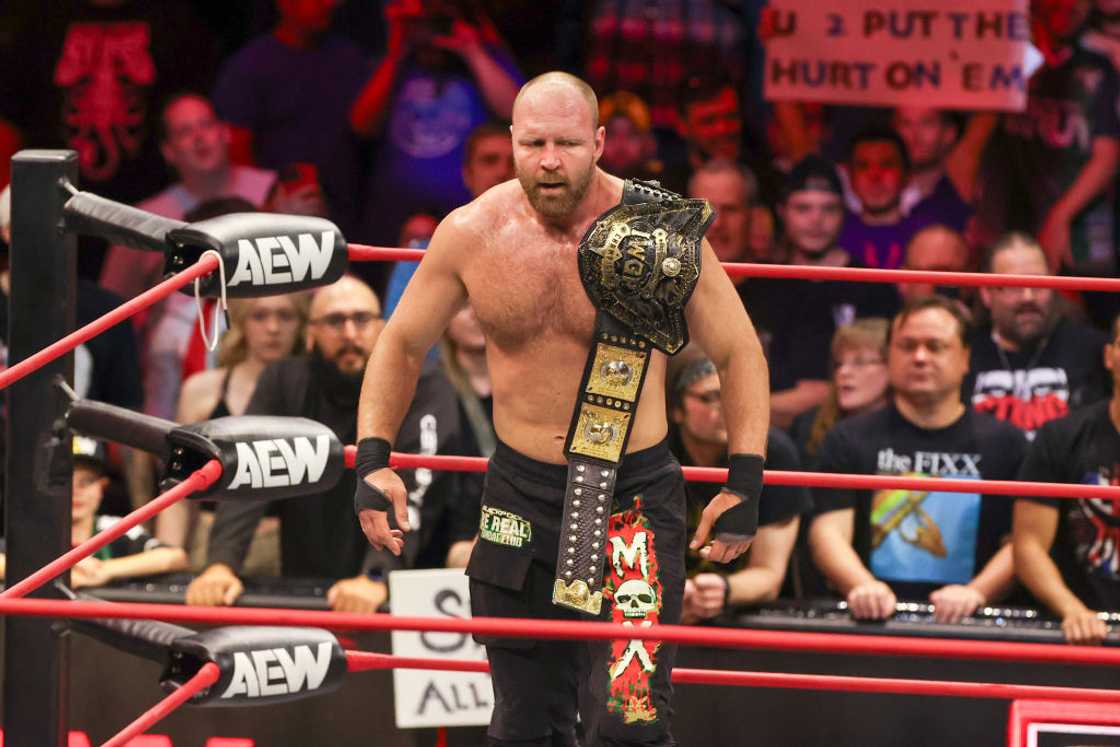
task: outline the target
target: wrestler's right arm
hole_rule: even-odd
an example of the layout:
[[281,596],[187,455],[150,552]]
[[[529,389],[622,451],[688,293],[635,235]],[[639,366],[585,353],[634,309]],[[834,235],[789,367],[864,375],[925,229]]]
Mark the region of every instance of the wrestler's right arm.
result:
[[[392,443],[411,404],[420,370],[428,351],[438,340],[452,317],[468,299],[461,277],[466,252],[479,250],[480,244],[472,225],[476,207],[472,204],[453,212],[437,227],[423,258],[386,326],[378,338],[366,368],[358,410],[357,439],[378,438]],[[364,509],[359,512],[359,521],[370,543],[378,549],[386,548],[398,556],[404,545],[401,531],[390,529],[386,511]],[[386,495],[392,503],[399,530],[408,531],[407,498],[403,482],[391,469],[382,468],[365,476],[367,484]]]

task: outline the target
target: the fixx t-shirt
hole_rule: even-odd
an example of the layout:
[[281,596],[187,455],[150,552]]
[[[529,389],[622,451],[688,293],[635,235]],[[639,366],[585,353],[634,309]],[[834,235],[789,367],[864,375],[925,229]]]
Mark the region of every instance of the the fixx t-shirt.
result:
[[[979,485],[974,493],[883,489],[879,491],[814,489],[815,514],[855,508],[854,547],[875,577],[888,583],[901,599],[925,599],[930,591],[948,584],[965,584],[974,577],[1000,548],[1010,531],[1010,498],[982,495]],[[938,429],[923,429],[907,421],[892,404],[883,409],[842,420],[827,436],[821,448],[819,470],[827,472],[932,477],[972,480],[1013,479],[1020,465],[1027,441],[1020,431],[985,414],[968,410],[950,426]]]

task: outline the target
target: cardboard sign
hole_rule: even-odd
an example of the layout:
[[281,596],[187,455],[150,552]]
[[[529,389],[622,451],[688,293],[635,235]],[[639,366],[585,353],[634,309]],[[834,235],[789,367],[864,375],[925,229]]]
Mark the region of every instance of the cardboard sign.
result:
[[769,35],[766,44],[765,95],[766,99],[876,106],[916,105],[950,109],[1022,111],[1026,106],[1028,78],[1042,62],[1041,54],[1030,44],[1029,0],[835,0],[829,4],[810,0],[770,0]]
[[[454,726],[477,726],[489,724],[494,698],[489,675],[469,672],[451,672],[397,669],[393,671],[394,683],[396,724],[398,728],[412,728]],[[394,571],[388,576],[392,611],[397,616],[471,618],[468,580],[461,568],[428,570]],[[399,656],[467,660],[485,660],[485,648],[474,642],[470,634],[393,631],[391,635],[392,653]]]

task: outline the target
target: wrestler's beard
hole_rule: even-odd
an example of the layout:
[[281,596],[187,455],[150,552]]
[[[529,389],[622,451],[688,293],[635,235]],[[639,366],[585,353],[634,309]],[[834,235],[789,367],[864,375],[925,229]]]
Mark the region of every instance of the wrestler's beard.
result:
[[320,389],[329,401],[340,406],[356,406],[360,397],[360,393],[365,371],[364,367],[360,370],[353,373],[345,373],[332,361],[326,359],[317,345],[314,345],[309,355],[311,371],[313,378],[319,385]]
[[562,182],[565,186],[556,193],[542,193],[539,182],[531,176],[518,173],[518,179],[522,186],[532,207],[544,217],[552,219],[562,219],[572,215],[588,191],[592,174],[592,167],[574,179],[569,179]]

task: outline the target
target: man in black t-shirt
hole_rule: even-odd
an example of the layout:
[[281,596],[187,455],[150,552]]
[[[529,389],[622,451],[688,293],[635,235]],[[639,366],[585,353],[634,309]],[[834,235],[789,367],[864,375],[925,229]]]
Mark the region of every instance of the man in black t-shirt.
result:
[[[1011,546],[1004,541],[1010,528],[1010,500],[982,494],[979,484],[975,493],[883,489],[878,491],[817,489],[813,494],[816,513],[808,533],[813,559],[830,583],[846,598],[854,617],[884,619],[894,613],[896,599],[932,601],[938,621],[956,621],[1007,592],[1013,581]],[[1026,440],[1015,428],[968,408],[960,401],[960,385],[968,366],[967,322],[954,301],[936,295],[907,302],[892,324],[887,358],[894,399],[886,408],[842,420],[826,438],[819,455],[820,471],[832,472],[937,477],[969,480],[1011,479],[1017,473]]]
[[[401,472],[406,483],[410,531],[401,556],[371,549],[353,517],[354,472],[346,471],[335,487],[324,493],[280,501],[281,569],[284,575],[338,579],[327,592],[327,602],[334,611],[373,612],[387,597],[386,573],[401,568],[443,567],[451,543],[474,538],[481,510],[477,500],[472,507],[464,504],[456,473],[420,469]],[[355,414],[368,356],[384,324],[378,299],[366,284],[350,275],[316,292],[312,300],[308,328],[309,355],[277,361],[262,372],[245,414],[307,417],[328,426],[345,444],[355,442],[356,430]],[[220,503],[210,535],[206,570],[187,588],[187,603],[207,606],[232,604],[244,588],[238,577],[257,523],[267,511],[268,502],[230,501]],[[432,364],[420,378],[397,444],[402,451],[427,455],[457,453],[461,437],[457,401],[452,386]]]
[[[1101,351],[1108,338],[1098,330],[1065,317],[1059,307],[1059,299],[1053,290],[1013,287],[980,288],[981,299],[990,312],[991,322],[973,336],[970,371],[964,386],[964,398],[978,411],[987,412],[1027,433],[1029,439],[1047,421],[1064,416],[1070,411],[1108,396],[1108,379],[1101,360]],[[1049,275],[1044,251],[1036,241],[1022,234],[1010,234],[991,248],[984,262],[984,271],[998,274]]]
[[[1016,571],[1023,583],[1037,598],[1062,619],[1063,632],[1071,643],[1099,643],[1108,633],[1108,628],[1094,610],[1120,610],[1120,501],[1028,498],[1015,501],[1013,524],[1013,540]],[[1106,344],[1104,358],[1113,378],[1114,392],[1111,400],[1104,400],[1040,428],[1021,469],[1019,480],[1120,486],[1120,332],[1114,322],[1112,341]]]
[[[769,364],[771,396],[771,423],[787,429],[797,415],[823,403],[829,392],[829,350],[835,329],[861,316],[890,316],[898,307],[897,293],[891,286],[868,283],[752,278],[738,285],[739,293],[757,329]],[[843,189],[833,164],[817,156],[809,156],[794,167],[787,179],[778,211],[784,229],[780,253],[790,265],[847,266],[850,256],[836,244],[844,221]]]
[[[693,550],[688,553],[685,566],[689,577],[685,590],[683,622],[690,623],[718,616],[727,606],[757,604],[777,598],[782,587],[796,539],[801,515],[808,512],[811,502],[807,488],[799,486],[766,486],[761,494],[759,528],[748,554],[727,565],[710,563]],[[670,449],[683,466],[726,467],[728,463],[728,434],[721,404],[719,376],[712,361],[690,348],[673,359],[669,374],[669,403],[673,426],[670,430]],[[767,441],[767,467],[779,470],[800,470],[800,463],[794,443],[783,431],[771,427]],[[689,482],[687,486],[689,535],[699,524],[703,508],[721,490],[718,483]]]

